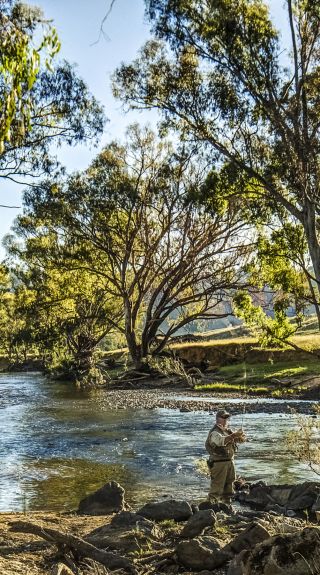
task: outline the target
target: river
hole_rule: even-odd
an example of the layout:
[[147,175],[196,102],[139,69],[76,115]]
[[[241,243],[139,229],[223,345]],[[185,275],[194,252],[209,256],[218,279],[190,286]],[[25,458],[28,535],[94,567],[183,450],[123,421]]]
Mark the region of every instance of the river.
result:
[[[197,461],[205,457],[204,444],[209,429],[213,423],[213,415],[202,411],[182,413],[178,410],[160,409],[131,409],[111,410],[104,402],[105,394],[104,390],[88,393],[78,393],[70,385],[49,381],[38,374],[0,374],[0,421],[1,443],[0,492],[0,511],[52,510],[66,511],[75,509],[80,499],[111,479],[118,481],[126,489],[126,500],[134,505],[153,499],[169,496],[198,500],[206,496],[209,479],[198,471]],[[237,456],[237,473],[251,480],[263,479],[269,483],[290,483],[314,478],[307,467],[291,460],[285,448],[285,433],[295,425],[294,415],[288,414],[251,413],[232,417],[232,424],[235,428],[243,422],[249,441],[240,447]]]

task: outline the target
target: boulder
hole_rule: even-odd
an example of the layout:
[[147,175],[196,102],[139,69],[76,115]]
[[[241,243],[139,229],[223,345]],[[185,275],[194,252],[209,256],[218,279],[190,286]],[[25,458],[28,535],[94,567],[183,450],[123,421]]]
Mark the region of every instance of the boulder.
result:
[[270,538],[270,534],[264,526],[257,522],[252,522],[242,531],[227,545],[223,549],[224,551],[229,552],[236,554],[240,553],[244,549],[251,549],[258,543]]
[[207,537],[203,536],[195,539],[180,542],[176,548],[176,552],[179,563],[188,569],[199,571],[206,570],[213,570],[219,567],[228,561],[231,555],[221,550],[220,544],[212,537]]
[[136,513],[128,511],[122,511],[113,516],[109,525],[113,528],[119,529],[120,528],[127,529],[135,527],[142,524],[147,527],[151,528],[155,525],[147,519]]
[[186,520],[190,518],[192,514],[192,509],[190,505],[187,501],[170,499],[170,500],[163,501],[150,503],[147,504],[137,511],[137,514],[148,519],[159,521],[164,520],[169,520],[182,521]]
[[251,485],[249,493],[239,492],[238,499],[242,502],[248,505],[258,508],[285,514],[289,511],[296,512],[302,512],[306,510],[311,511],[317,500],[320,492],[320,483],[314,482],[306,482],[295,485],[267,485],[261,482]]
[[132,517],[136,514],[128,514],[132,516],[130,517],[120,514],[114,517],[115,521],[112,520],[110,524],[101,526],[89,533],[86,537],[86,541],[101,549],[106,549],[115,550],[125,554],[129,553],[140,552],[145,549],[148,551],[151,541],[156,549],[163,534],[160,528],[152,522],[140,516]]
[[86,497],[80,501],[78,509],[78,514],[93,515],[106,515],[123,510],[125,506],[124,495],[125,491],[116,481],[110,481],[95,492]]
[[305,528],[304,530],[297,533],[272,537],[257,545],[251,550],[244,550],[234,558],[230,564],[227,575],[303,575],[320,573],[320,530],[316,528]]
[[295,485],[292,489],[287,505],[287,508],[296,511],[302,511],[307,509],[311,509],[318,499],[320,495],[320,482],[304,482],[304,483]]
[[267,511],[272,514],[283,515],[287,514],[286,513],[286,507],[276,504],[271,504],[271,503],[266,506],[266,511]]
[[206,527],[212,527],[215,523],[216,518],[215,517],[215,513],[211,510],[203,510],[197,512],[193,515],[190,518],[186,524],[183,528],[180,535],[185,538],[192,538],[196,537],[201,534]]
[[206,501],[202,501],[199,505],[199,510],[212,510],[216,513],[221,511],[222,512],[228,514],[233,513],[232,506],[222,502],[211,502],[207,500]]
[[246,504],[254,507],[262,509],[266,508],[270,504],[274,504],[275,502],[270,495],[271,487],[264,484],[257,483],[259,484],[253,484],[250,488],[249,493],[243,492],[239,492],[239,499]]

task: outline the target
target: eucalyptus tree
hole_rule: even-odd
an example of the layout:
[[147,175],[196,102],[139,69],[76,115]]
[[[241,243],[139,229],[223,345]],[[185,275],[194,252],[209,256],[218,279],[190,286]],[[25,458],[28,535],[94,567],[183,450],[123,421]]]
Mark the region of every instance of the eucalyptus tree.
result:
[[174,334],[195,320],[224,317],[230,313],[228,306],[231,292],[244,284],[243,266],[250,256],[250,235],[242,220],[237,199],[209,214],[190,199],[202,185],[206,174],[206,167],[200,155],[186,150],[175,151],[165,139],[159,142],[149,130],[141,131],[135,126],[129,131],[129,138],[124,146],[114,143],[107,146],[87,170],[71,177],[66,182],[47,180],[37,185],[36,193],[25,193],[25,214],[18,219],[17,230],[27,238],[55,235],[57,248],[64,254],[61,264],[65,270],[82,269],[103,281],[107,292],[116,302],[120,301],[124,314],[123,324],[115,314],[108,322],[125,337],[135,367],[141,369],[147,362],[148,355],[159,353]]
[[45,17],[40,9],[18,2],[7,0],[2,0],[0,7],[0,178],[19,179],[27,176],[30,178],[50,171],[57,162],[50,154],[50,146],[53,141],[58,146],[63,143],[72,144],[87,140],[95,141],[102,131],[104,123],[102,108],[89,92],[87,87],[67,62],[58,62],[56,56],[60,49],[60,42],[55,29]]
[[277,214],[287,214],[289,223],[299,224],[303,230],[312,266],[308,271],[315,288],[318,303],[320,287],[320,247],[319,243],[320,215],[319,171],[320,129],[319,55],[320,51],[320,5],[312,0],[286,0],[284,4],[288,21],[288,37],[282,37],[272,20],[268,4],[262,0],[146,0],[146,12],[152,24],[154,38],[141,49],[140,56],[131,64],[122,66],[115,74],[114,92],[130,108],[156,108],[163,113],[163,127],[178,129],[182,136],[206,143],[213,150],[215,160],[224,164],[224,180],[229,175],[229,181],[223,190],[215,177],[208,192],[215,200],[226,201],[240,193],[248,206],[258,210],[263,218],[266,208]]
[[27,289],[22,286],[16,289],[14,277],[6,266],[2,264],[0,266],[0,349],[3,356],[11,363],[20,363],[26,360],[28,354],[34,351],[31,334],[28,323],[28,319],[24,311],[25,307],[30,300],[30,295]]
[[15,306],[25,321],[27,328],[24,335],[42,361],[45,368],[51,372],[78,381],[83,385],[95,383],[102,378],[97,365],[99,358],[99,346],[112,331],[113,327],[108,318],[121,322],[122,311],[117,307],[115,298],[111,299],[101,279],[82,269],[74,269],[62,260],[63,255],[57,246],[56,237],[47,235],[23,238],[22,225],[19,231],[20,237],[7,237],[6,244],[14,264],[12,269],[16,279],[16,285],[11,297],[15,299]]

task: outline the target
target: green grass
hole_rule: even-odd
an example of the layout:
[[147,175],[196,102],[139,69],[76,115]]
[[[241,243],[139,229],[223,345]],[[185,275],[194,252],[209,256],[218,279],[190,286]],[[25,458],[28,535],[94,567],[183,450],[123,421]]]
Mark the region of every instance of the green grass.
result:
[[300,360],[287,362],[278,362],[274,364],[270,362],[251,364],[235,364],[224,366],[219,369],[219,376],[222,376],[224,380],[235,382],[242,383],[242,386],[254,383],[267,383],[273,379],[294,378],[303,376],[316,375],[320,374],[320,360],[309,359],[304,361]]
[[197,390],[212,390],[224,392],[241,392],[244,388],[240,385],[234,384],[230,384],[223,382],[212,382],[214,383],[200,384],[195,386],[196,391]]
[[245,387],[238,385],[226,384],[228,383],[213,382],[215,383],[204,384],[200,384],[195,386],[195,390],[200,391],[213,391],[219,393],[237,393],[245,395],[270,395],[275,398],[279,398],[290,395],[295,395],[304,391],[307,389],[305,386],[296,386],[293,388],[287,388],[286,386],[274,388],[271,386],[254,386],[245,388]]
[[270,391],[268,387],[258,386],[246,388],[242,385],[230,384],[223,382],[214,382],[212,383],[195,385],[195,389],[198,391],[214,391],[222,393],[247,393],[259,395],[268,393]]
[[274,398],[280,398],[284,396],[292,395],[296,395],[297,393],[301,393],[307,389],[305,386],[295,386],[295,387],[291,389],[285,388],[276,389],[271,392],[271,396]]
[[217,377],[221,378],[221,381],[214,381],[210,383],[196,385],[195,389],[198,391],[213,391],[219,393],[234,393],[254,395],[271,395],[273,397],[280,397],[301,392],[306,389],[301,380],[301,385],[296,385],[292,388],[289,388],[293,382],[299,383],[301,379],[311,377],[320,374],[320,360],[306,360],[305,363],[301,361],[282,362],[278,362],[274,364],[270,362],[251,364],[234,364],[221,367],[217,373]]
[[[254,336],[246,335],[233,335],[230,330],[230,337],[226,337],[225,333],[218,333],[218,329],[214,332],[210,332],[201,334],[194,334],[200,337],[205,337],[205,340],[200,339],[199,341],[191,342],[176,343],[168,346],[172,349],[176,349],[177,350],[190,347],[192,348],[197,347],[213,347],[220,346],[225,347],[231,345],[240,345],[249,346],[257,350],[262,349],[258,343],[258,341]],[[320,334],[317,329],[314,334],[309,331],[303,331],[292,337],[292,342],[303,350],[311,351],[320,350]],[[289,344],[285,346],[277,348],[272,348],[272,351],[278,350],[293,349]]]

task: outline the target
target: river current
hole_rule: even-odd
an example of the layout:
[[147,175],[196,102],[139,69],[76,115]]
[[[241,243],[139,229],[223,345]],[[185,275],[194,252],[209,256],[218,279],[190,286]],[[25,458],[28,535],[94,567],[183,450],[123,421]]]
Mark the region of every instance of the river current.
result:
[[[104,391],[85,393],[76,392],[71,385],[48,381],[39,374],[0,374],[0,423],[1,445],[0,488],[0,511],[24,511],[40,509],[63,511],[75,509],[80,499],[112,479],[117,481],[126,489],[126,500],[133,505],[152,499],[170,496],[198,500],[206,496],[209,479],[199,471],[198,461],[206,456],[204,444],[208,431],[213,424],[213,415],[202,411],[183,413],[178,410],[160,409],[130,409],[112,410],[106,404]],[[292,414],[251,413],[232,417],[233,428],[244,425],[249,441],[240,447],[237,456],[237,473],[249,480],[262,479],[269,483],[291,483],[314,478],[307,467],[292,460],[286,449],[285,434],[296,425]]]

